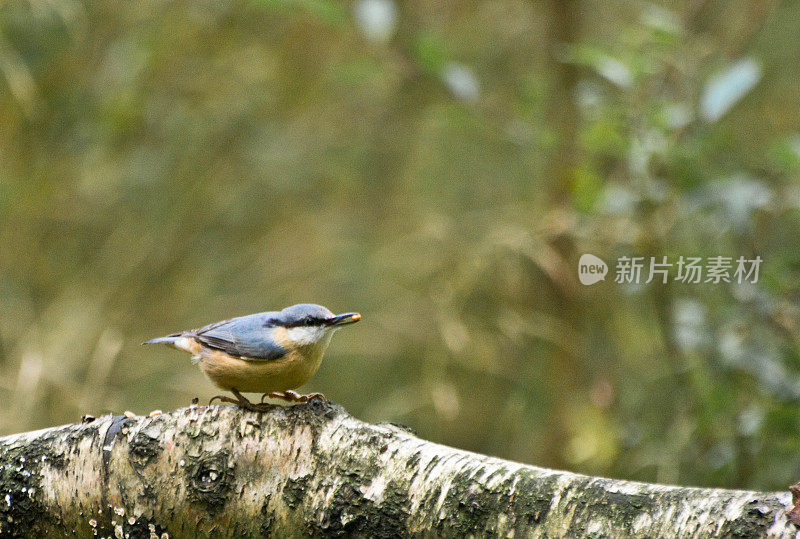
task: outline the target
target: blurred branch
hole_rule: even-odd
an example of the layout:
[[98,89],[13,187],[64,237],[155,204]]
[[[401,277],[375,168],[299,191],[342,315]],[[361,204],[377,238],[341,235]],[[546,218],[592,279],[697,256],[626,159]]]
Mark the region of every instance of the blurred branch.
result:
[[752,47],[753,41],[768,19],[777,9],[779,2],[776,0],[759,0],[746,3],[747,16],[743,20],[738,32],[735,32],[735,38],[729,37],[732,41],[728,47],[730,58],[737,58],[745,54]]
[[[769,17],[774,14],[779,5],[778,0],[755,0],[744,3],[746,13],[735,32],[728,32],[722,38],[727,41],[727,53],[729,58],[738,58],[749,50],[756,35],[763,27]],[[696,32],[706,32],[719,25],[723,17],[720,12],[730,12],[736,9],[727,3],[708,2],[704,0],[692,0],[689,4],[684,17],[687,27]]]
[[[571,211],[572,207],[573,182],[578,161],[578,140],[579,113],[575,98],[575,88],[579,75],[577,66],[570,62],[564,62],[558,53],[566,47],[580,42],[580,24],[581,0],[551,0],[548,4],[551,22],[548,49],[553,79],[549,95],[549,105],[546,115],[547,123],[556,135],[556,144],[548,161],[544,176],[550,180],[549,202],[557,210]],[[577,359],[561,348],[556,348],[547,371],[548,384],[559,393],[567,394],[566,384],[580,383],[585,372]],[[550,434],[546,444],[552,462],[560,462],[562,449],[568,443],[567,420],[559,414],[551,414],[548,430]],[[582,331],[583,321],[575,296],[562,293],[559,309],[565,325],[572,327],[579,335]],[[565,233],[551,238],[548,244],[554,254],[552,260],[571,261],[577,260],[573,236]]]
[[140,536],[151,535],[218,537],[327,535],[388,536],[544,535],[549,536],[609,535],[664,536],[794,535],[796,529],[788,520],[789,494],[676,487],[590,477],[533,467],[454,449],[421,440],[394,425],[368,425],[351,417],[338,405],[317,402],[254,414],[232,407],[193,407],[151,417],[106,416],[97,420],[0,438],[0,532],[3,536],[62,535]]
[[575,100],[575,85],[578,80],[578,67],[571,63],[562,61],[556,52],[566,45],[579,43],[580,33],[580,2],[576,0],[550,0],[551,23],[550,47],[551,69],[554,76],[553,86],[550,95],[551,102],[547,117],[548,124],[554,129],[558,138],[558,145],[551,158],[547,176],[553,180],[554,190],[552,194],[554,201],[563,204],[570,200],[571,180],[577,160],[576,145],[578,122],[578,112]]

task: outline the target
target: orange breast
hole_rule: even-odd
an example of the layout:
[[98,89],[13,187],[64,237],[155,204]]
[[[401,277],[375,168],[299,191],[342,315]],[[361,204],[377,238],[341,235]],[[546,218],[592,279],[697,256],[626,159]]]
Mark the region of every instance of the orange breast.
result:
[[260,392],[283,391],[296,388],[304,384],[318,370],[322,355],[309,350],[295,350],[276,360],[244,360],[216,350],[204,350],[200,357],[199,366],[206,376],[219,387],[228,390],[234,388],[243,392]]

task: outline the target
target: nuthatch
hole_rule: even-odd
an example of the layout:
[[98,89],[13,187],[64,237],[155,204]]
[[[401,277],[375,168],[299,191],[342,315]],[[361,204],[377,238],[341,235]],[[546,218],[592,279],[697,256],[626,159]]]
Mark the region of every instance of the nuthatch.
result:
[[[147,341],[141,344],[162,343],[190,353],[205,375],[220,388],[231,391],[236,397],[219,396],[212,398],[232,403],[251,410],[261,410],[266,397],[302,402],[315,398],[325,398],[322,394],[299,395],[291,390],[304,384],[317,371],[334,332],[344,325],[356,322],[362,317],[359,313],[334,314],[325,307],[312,304],[298,304],[279,311],[264,312],[217,322],[195,330],[184,331]],[[240,392],[264,392],[260,405],[251,403]]]

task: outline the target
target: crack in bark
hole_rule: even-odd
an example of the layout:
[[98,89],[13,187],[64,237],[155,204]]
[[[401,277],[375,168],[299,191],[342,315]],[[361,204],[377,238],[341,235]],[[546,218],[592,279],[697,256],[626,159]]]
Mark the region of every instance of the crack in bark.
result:
[[106,431],[101,447],[102,455],[102,472],[101,495],[101,506],[108,506],[107,498],[109,475],[109,466],[113,444],[118,433],[121,429],[126,419],[126,415],[112,416],[111,423]]

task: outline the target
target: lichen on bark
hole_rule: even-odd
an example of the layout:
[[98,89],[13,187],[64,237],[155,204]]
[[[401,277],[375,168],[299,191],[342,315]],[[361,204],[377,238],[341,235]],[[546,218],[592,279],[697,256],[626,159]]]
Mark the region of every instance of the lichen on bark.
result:
[[418,536],[708,536],[794,535],[797,530],[785,514],[791,504],[789,494],[663,486],[591,477],[533,467],[446,447],[419,439],[404,429],[390,424],[370,425],[352,418],[338,405],[317,401],[255,414],[234,407],[195,406],[152,417],[103,416],[93,421],[0,438],[0,536],[61,535],[128,537],[233,537],[358,535],[371,537]]

